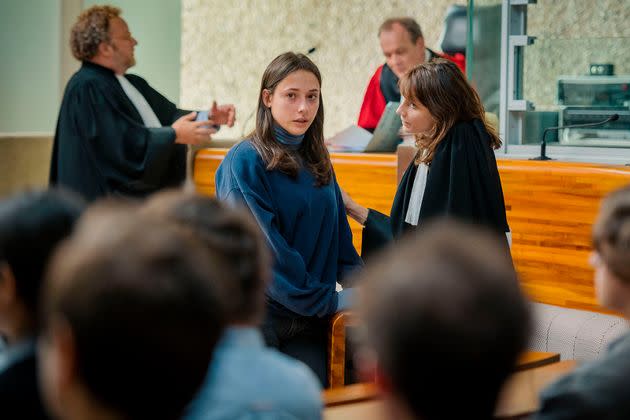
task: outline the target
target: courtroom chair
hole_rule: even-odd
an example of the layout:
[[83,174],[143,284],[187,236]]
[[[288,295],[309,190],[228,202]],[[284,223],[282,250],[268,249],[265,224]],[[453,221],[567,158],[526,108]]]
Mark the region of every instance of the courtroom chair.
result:
[[532,335],[528,348],[532,350],[559,353],[562,360],[574,360],[579,363],[586,362],[599,358],[606,352],[609,344],[619,337],[627,332],[629,328],[627,320],[619,316],[606,314],[584,310],[573,309],[535,302],[532,303],[533,325]]
[[467,17],[467,5],[451,5],[447,10],[444,22],[444,26],[438,41],[442,52],[452,56],[459,54],[465,55],[466,51],[467,37],[467,28],[468,24]]

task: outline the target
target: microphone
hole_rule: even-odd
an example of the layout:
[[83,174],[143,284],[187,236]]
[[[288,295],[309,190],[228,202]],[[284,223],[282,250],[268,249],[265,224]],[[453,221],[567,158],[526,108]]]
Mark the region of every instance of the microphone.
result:
[[546,155],[546,136],[547,132],[554,130],[558,131],[559,130],[567,128],[580,128],[593,127],[603,125],[609,122],[616,121],[620,118],[618,114],[613,114],[609,116],[609,117],[602,121],[591,123],[577,124],[549,127],[544,130],[543,133],[540,150],[540,155],[528,160],[541,160],[539,161],[554,160]]

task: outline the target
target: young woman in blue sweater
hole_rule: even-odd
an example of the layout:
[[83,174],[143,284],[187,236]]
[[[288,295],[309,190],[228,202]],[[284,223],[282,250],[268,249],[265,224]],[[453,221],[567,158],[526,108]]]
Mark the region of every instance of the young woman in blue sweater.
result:
[[304,55],[289,52],[276,57],[264,72],[260,89],[255,129],[248,138],[232,148],[216,172],[216,195],[221,200],[246,205],[257,220],[275,257],[272,280],[267,290],[267,318],[262,328],[267,344],[309,365],[326,386],[326,348],[329,317],[348,306],[352,289],[336,290],[337,282],[343,283],[346,273],[363,264],[354,247],[341,194],[324,141],[323,131],[324,119],[320,72],[314,63]]

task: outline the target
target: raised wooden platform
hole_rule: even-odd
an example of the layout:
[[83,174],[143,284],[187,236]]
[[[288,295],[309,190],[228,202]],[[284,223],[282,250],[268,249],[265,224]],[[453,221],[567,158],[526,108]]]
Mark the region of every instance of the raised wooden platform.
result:
[[594,297],[593,272],[588,263],[591,246],[591,235],[592,225],[598,212],[602,198],[611,191],[630,182],[630,167],[581,163],[499,160],[498,164],[505,196],[507,215],[513,234],[512,254],[524,288],[534,300],[566,307],[595,310],[601,310]]
[[[601,311],[595,300],[592,271],[588,263],[592,223],[598,211],[601,199],[609,192],[630,182],[630,167],[598,164],[531,161],[500,159],[498,163],[504,191],[508,221],[513,233],[512,255],[524,289],[533,300],[566,307]],[[388,214],[395,194],[397,175],[397,156],[393,154],[339,154],[331,155],[339,184],[359,203]],[[214,194],[214,173],[226,153],[227,149],[205,149],[198,153],[195,160],[194,179],[199,191],[208,194]],[[360,250],[361,230],[359,225],[351,221],[355,246]]]
[[[390,210],[396,190],[397,180],[396,182],[397,158],[395,154],[369,154],[333,153],[331,156],[338,182],[343,189],[360,203],[389,215]],[[214,176],[216,170],[226,153],[228,149],[203,149],[196,154],[193,176],[198,192],[211,195],[215,195]],[[353,243],[357,249],[361,250],[362,227],[353,220],[349,219],[353,235]]]

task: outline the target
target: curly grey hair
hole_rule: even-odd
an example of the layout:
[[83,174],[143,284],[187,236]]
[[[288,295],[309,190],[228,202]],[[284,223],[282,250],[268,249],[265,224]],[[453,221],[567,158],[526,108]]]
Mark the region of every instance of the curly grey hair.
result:
[[120,16],[121,9],[111,6],[94,6],[82,12],[71,29],[70,44],[73,56],[80,61],[91,60],[97,53],[100,42],[110,42],[109,32],[110,20]]

